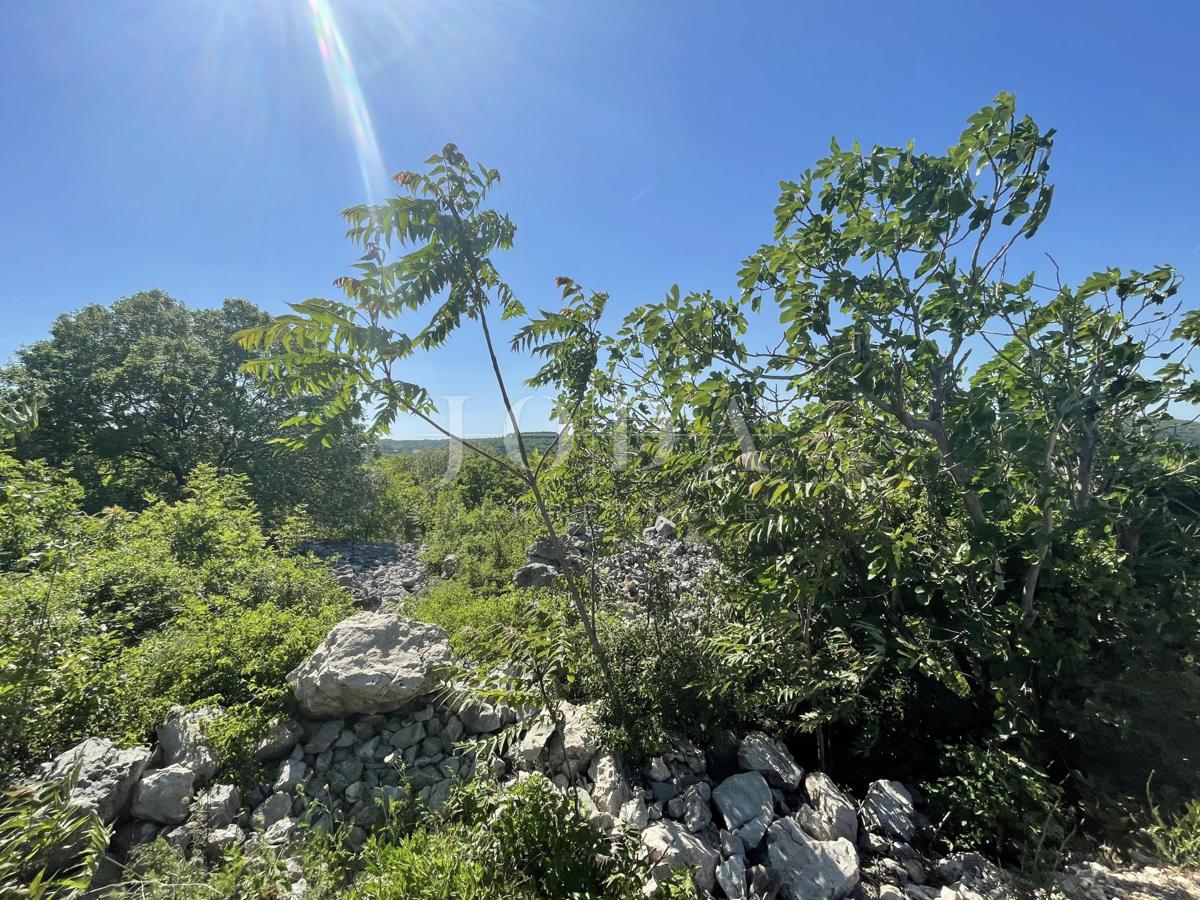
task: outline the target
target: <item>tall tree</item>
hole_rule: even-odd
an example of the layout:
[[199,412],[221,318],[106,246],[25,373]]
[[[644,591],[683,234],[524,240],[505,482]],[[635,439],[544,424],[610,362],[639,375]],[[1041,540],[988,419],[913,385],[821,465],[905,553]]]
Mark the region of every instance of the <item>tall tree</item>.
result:
[[159,289],[135,294],[107,306],[93,304],[56,319],[50,337],[20,350],[17,363],[2,374],[8,391],[41,400],[39,423],[19,444],[21,455],[69,466],[87,492],[87,506],[94,510],[110,505],[140,507],[147,492],[176,499],[198,463],[210,463],[223,472],[249,474],[257,503],[270,518],[298,503],[305,502],[321,517],[341,518],[355,495],[367,441],[353,422],[346,424],[319,458],[314,450],[298,455],[279,453],[268,444],[285,420],[304,411],[303,401],[272,394],[240,369],[250,356],[229,337],[236,331],[270,321],[270,316],[244,300],[226,300],[219,308],[192,310]]

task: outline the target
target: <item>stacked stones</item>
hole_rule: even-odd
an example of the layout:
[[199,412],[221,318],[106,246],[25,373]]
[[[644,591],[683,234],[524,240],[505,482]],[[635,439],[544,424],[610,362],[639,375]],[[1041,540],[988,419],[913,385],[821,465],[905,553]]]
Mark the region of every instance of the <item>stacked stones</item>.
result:
[[420,590],[427,580],[426,567],[419,558],[420,548],[414,544],[400,544],[388,542],[342,541],[323,540],[304,543],[298,548],[301,553],[309,552],[329,561],[339,584],[351,592],[360,608],[368,610],[398,609],[405,599]]
[[[504,785],[544,775],[555,788],[573,797],[598,828],[635,835],[653,872],[650,891],[674,869],[686,865],[704,896],[832,900],[843,897],[965,900],[1006,894],[978,891],[981,858],[946,859],[933,866],[913,845],[925,827],[908,790],[894,781],[872,783],[860,806],[821,772],[805,774],[783,743],[761,732],[723,736],[707,754],[684,741],[635,771],[599,746],[589,709],[563,701],[548,710],[520,710],[476,702],[452,709],[433,701],[450,648],[443,630],[389,613],[362,612],[336,625],[316,652],[289,676],[302,717],[275,722],[254,752],[268,766],[269,780],[242,798],[233,785],[210,783],[218,766],[204,729],[222,710],[173,708],[158,731],[158,749],[117,750],[108,741],[92,738],[45,767],[44,777],[61,777],[78,765],[80,772],[71,800],[107,823],[119,823],[111,854],[118,861],[133,845],[161,837],[186,852],[213,857],[238,844],[285,847],[307,827],[325,829],[345,823],[351,846],[361,846],[390,801],[414,794],[434,809],[444,803],[455,782],[475,777],[477,765]],[[515,727],[505,756],[477,759],[461,742]],[[293,895],[303,894],[298,873]],[[65,841],[62,853],[79,852]]]

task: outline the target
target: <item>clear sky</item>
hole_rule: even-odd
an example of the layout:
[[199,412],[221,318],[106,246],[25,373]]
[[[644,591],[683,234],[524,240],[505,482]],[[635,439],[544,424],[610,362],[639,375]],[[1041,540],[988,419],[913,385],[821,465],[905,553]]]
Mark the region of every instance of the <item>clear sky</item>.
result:
[[[377,191],[391,171],[414,167],[449,140],[504,175],[495,200],[518,224],[517,246],[498,263],[529,308],[556,302],[553,278],[561,273],[612,294],[613,317],[679,283],[683,288],[732,292],[738,262],[769,236],[777,181],[795,176],[826,151],[831,137],[945,149],[973,111],[1006,89],[1043,125],[1060,129],[1054,157],[1056,203],[1035,247],[1053,253],[1071,280],[1099,267],[1175,264],[1184,275],[1187,306],[1194,306],[1200,266],[1200,195],[1195,174],[1200,141],[1200,5],[1188,2],[789,2],[446,0],[36,0],[0,0],[0,359],[41,336],[59,313],[157,286],[195,307],[235,296],[279,312],[287,301],[335,293],[329,283],[355,258],[338,212]],[[466,430],[474,434],[502,429],[474,332],[408,372],[438,395],[469,395]],[[525,424],[544,424],[545,405],[532,404]],[[429,434],[421,423],[401,423],[397,436]],[[527,361],[510,361],[515,377],[531,370]]]

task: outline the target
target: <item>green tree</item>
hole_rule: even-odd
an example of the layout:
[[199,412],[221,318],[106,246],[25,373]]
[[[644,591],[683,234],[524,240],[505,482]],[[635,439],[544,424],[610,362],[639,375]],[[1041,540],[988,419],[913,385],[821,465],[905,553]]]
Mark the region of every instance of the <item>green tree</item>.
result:
[[228,338],[233,332],[269,321],[269,316],[248,302],[228,299],[217,309],[192,310],[161,291],[147,291],[104,306],[94,304],[56,319],[49,338],[20,350],[17,364],[4,372],[2,382],[13,393],[43,398],[38,425],[18,445],[24,458],[43,458],[55,466],[68,466],[85,489],[89,511],[112,505],[140,508],[147,494],[179,498],[195,466],[208,462],[224,472],[250,475],[255,501],[272,521],[303,501],[318,520],[333,524],[352,518],[366,488],[361,467],[368,445],[354,423],[347,423],[323,453],[279,454],[267,444],[285,420],[304,410],[295,399],[272,395],[240,369],[248,355]]

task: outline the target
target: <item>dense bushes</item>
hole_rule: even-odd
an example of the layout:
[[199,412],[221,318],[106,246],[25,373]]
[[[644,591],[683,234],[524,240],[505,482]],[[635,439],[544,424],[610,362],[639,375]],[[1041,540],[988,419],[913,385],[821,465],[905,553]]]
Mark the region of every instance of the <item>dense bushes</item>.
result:
[[[241,478],[223,478],[203,467],[192,474],[184,501],[157,501],[139,515],[115,510],[95,518],[65,511],[79,492],[69,481],[49,478],[41,467],[9,464],[4,489],[41,498],[34,504],[4,506],[0,526],[8,535],[22,530],[37,505],[44,527],[41,543],[24,542],[24,553],[0,578],[0,725],[3,729],[3,770],[6,775],[28,760],[38,760],[89,735],[100,734],[130,742],[145,740],[170,704],[218,703],[257,718],[286,702],[285,674],[306,656],[350,606],[326,568],[312,559],[285,556],[270,548]],[[65,545],[57,555],[46,555],[46,546]],[[28,488],[31,475],[39,492]]]

